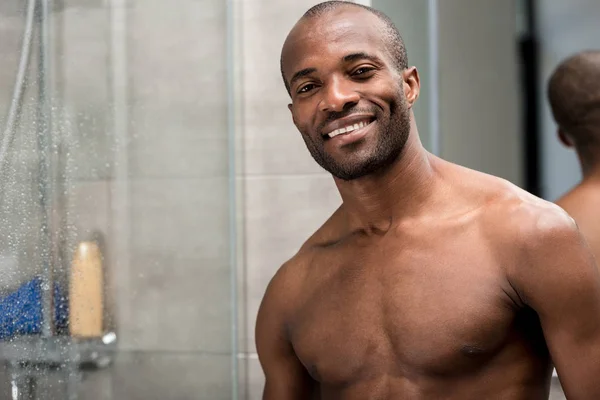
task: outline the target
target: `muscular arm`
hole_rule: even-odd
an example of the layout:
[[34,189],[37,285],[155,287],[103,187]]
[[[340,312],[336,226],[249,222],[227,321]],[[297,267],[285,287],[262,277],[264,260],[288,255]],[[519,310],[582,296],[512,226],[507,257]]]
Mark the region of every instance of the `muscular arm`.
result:
[[546,341],[566,396],[570,400],[600,399],[600,276],[594,258],[572,220],[561,213],[552,213],[536,218],[534,229],[527,229],[524,256],[524,262],[519,264],[511,274],[510,279],[527,305],[534,309],[539,316]]
[[258,313],[256,329],[256,344],[260,362],[265,374],[266,381],[263,396],[263,400],[303,400],[310,399],[315,384],[297,357],[288,338],[285,328],[283,315],[285,307],[289,302],[289,293],[282,281],[282,276],[275,276],[267,289]]

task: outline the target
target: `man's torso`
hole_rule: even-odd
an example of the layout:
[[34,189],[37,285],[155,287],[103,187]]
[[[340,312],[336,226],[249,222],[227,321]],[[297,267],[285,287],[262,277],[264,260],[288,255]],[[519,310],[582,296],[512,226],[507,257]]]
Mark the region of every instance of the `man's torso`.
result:
[[358,232],[339,238],[306,246],[300,254],[305,269],[292,315],[286,326],[296,354],[313,379],[319,382],[322,399],[471,399],[493,398],[520,399],[547,399],[551,368],[548,353],[536,314],[522,303],[506,277],[505,263],[512,261],[512,249],[500,247],[488,233],[485,207],[442,220],[415,220],[391,227],[387,232],[368,237]]

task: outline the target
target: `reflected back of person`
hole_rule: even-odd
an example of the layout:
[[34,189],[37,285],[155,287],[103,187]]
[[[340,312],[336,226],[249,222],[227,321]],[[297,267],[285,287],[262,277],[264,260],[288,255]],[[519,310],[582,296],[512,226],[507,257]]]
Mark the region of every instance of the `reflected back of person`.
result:
[[413,110],[421,89],[417,68],[408,66],[402,38],[388,17],[370,8],[347,2],[325,2],[309,10],[292,29],[284,43],[281,56],[281,72],[291,101],[287,108],[314,161],[331,174],[343,201],[339,208],[274,275],[266,291],[257,317],[256,346],[266,378],[264,400],[341,399],[466,400],[470,399],[547,400],[553,362],[569,399],[600,400],[600,277],[591,254],[570,216],[557,205],[541,200],[506,181],[450,163],[427,152],[421,144]]
[[557,124],[558,139],[566,146],[574,149],[579,159],[583,180],[555,202],[563,208],[575,219],[582,233],[595,253],[596,259],[600,261],[600,50],[589,50],[575,54],[561,62],[552,74],[548,83],[548,97],[553,116]]

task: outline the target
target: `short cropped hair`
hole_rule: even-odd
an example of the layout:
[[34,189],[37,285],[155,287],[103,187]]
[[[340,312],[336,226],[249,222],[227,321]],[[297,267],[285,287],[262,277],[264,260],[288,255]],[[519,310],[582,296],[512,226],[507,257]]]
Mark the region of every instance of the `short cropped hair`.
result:
[[551,75],[547,85],[548,98],[553,116],[560,129],[573,139],[576,148],[582,149],[589,145],[600,146],[600,50],[587,50],[573,55],[561,62]]
[[[346,1],[334,0],[320,3],[312,7],[304,13],[301,20],[317,18],[331,11],[333,11],[341,7],[357,7],[366,10],[376,16],[383,24],[384,29],[383,36],[389,51],[392,56],[395,68],[399,71],[402,71],[408,67],[408,60],[405,45],[403,39],[394,23],[387,15],[380,11],[364,5],[353,3]],[[288,93],[290,93],[290,88],[283,71],[283,56],[280,60],[280,66],[282,77]]]

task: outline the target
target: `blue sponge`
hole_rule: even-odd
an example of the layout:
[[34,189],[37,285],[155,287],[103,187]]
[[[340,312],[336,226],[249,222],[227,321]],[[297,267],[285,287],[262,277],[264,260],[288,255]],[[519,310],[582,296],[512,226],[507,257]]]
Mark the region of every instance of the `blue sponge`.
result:
[[[23,335],[40,334],[42,329],[43,314],[42,309],[42,279],[37,277],[23,285],[14,292],[0,299],[0,340],[4,340],[19,335]],[[68,328],[68,300],[58,284],[54,284],[54,288],[55,328],[57,332],[64,331]]]

